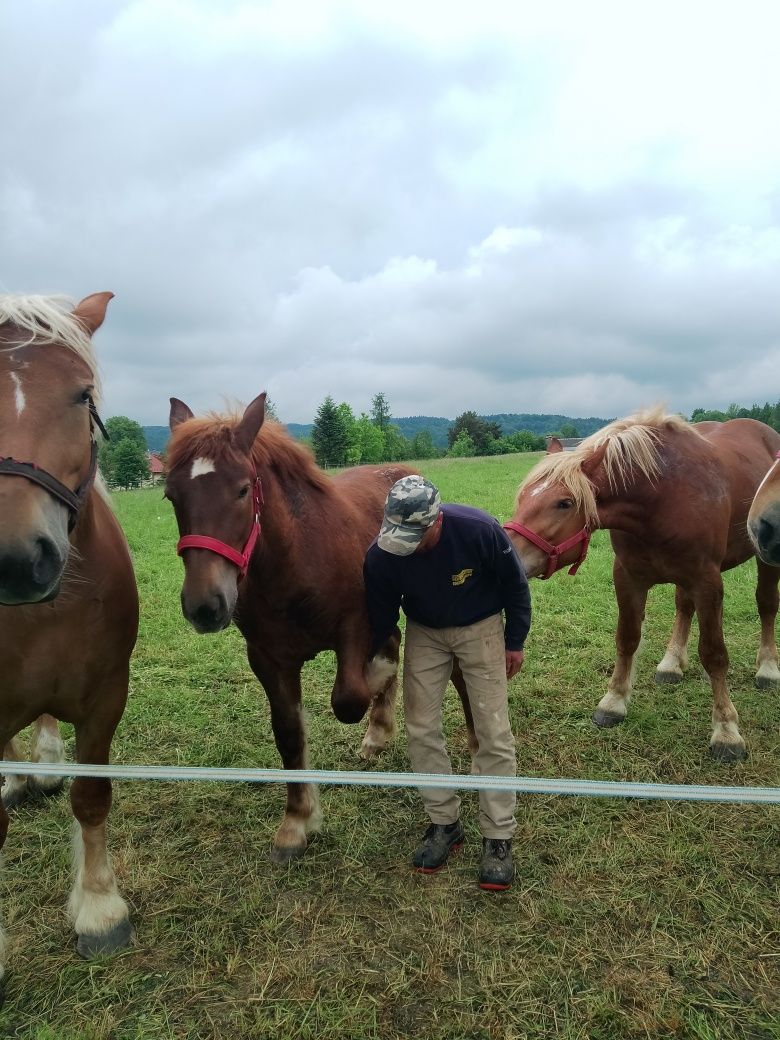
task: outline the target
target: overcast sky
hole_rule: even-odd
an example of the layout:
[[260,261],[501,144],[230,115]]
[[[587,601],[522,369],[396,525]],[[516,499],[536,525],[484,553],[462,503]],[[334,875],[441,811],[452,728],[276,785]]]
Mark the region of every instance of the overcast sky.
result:
[[117,294],[96,341],[106,387],[105,414],[126,414],[146,424],[167,423],[169,395],[181,397],[197,412],[268,390],[282,420],[308,422],[327,393],[361,412],[383,391],[395,416],[541,411],[612,417],[660,400],[679,411],[780,398],[780,60],[780,8],[770,3],[493,2],[230,2],[27,0],[3,5],[0,17],[3,142],[0,164],[0,291],[65,292],[77,298],[106,288]]

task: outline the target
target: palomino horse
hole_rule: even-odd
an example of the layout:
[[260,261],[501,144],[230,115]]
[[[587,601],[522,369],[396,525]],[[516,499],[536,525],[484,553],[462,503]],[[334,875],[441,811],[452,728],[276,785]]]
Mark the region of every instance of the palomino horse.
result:
[[[626,715],[648,590],[657,583],[676,584],[676,616],[671,640],[655,675],[658,682],[678,682],[687,666],[687,643],[693,613],[699,615],[699,657],[709,676],[713,694],[713,728],[710,749],[713,756],[726,762],[744,757],[745,747],[727,685],[728,656],[722,630],[723,571],[736,566],[754,554],[746,529],[747,512],[756,489],[780,444],[780,435],[766,425],[749,419],[693,425],[657,409],[614,422],[586,439],[574,452],[550,454],[534,467],[518,491],[514,516],[507,526],[529,576],[549,577],[559,567],[571,564],[573,571],[583,561],[592,528],[609,528],[615,554],[614,581],[619,613],[616,636],[617,658],[607,693],[600,702],[593,721],[604,728],[621,723]],[[756,685],[776,685],[780,679],[774,633],[780,571],[759,560],[756,597],[762,629]]]
[[748,532],[759,558],[767,564],[780,567],[780,453],[779,451],[755,496],[748,517]]
[[[33,758],[55,760],[62,757],[56,718],[74,724],[77,760],[88,763],[107,764],[112,738],[126,703],[130,657],[137,635],[138,605],[134,576],[124,535],[96,481],[97,447],[94,427],[102,427],[96,409],[98,386],[91,336],[102,325],[111,293],[89,295],[71,311],[60,298],[0,296],[0,528],[0,745],[15,756],[14,735],[38,717]],[[106,820],[112,799],[109,780],[79,777],[71,784],[70,795],[75,820],[74,855],[75,879],[68,904],[82,956],[111,952],[128,943],[131,934],[127,904],[119,894],[106,849]],[[9,822],[5,807],[0,805],[0,845],[5,838]],[[19,778],[9,788],[14,802],[25,792]]]
[[[308,451],[275,422],[264,423],[265,393],[249,404],[242,416],[196,418],[184,403],[172,397],[166,495],[172,501],[181,537],[177,547],[186,567],[181,599],[184,616],[199,633],[222,631],[234,619],[246,641],[249,664],[267,693],[277,748],[286,769],[306,768],[306,736],[301,704],[301,667],[324,648],[336,651],[337,671],[330,703],[338,720],[356,723],[371,709],[360,753],[368,760],[385,747],[393,732],[399,638],[397,632],[370,662],[370,637],[362,575],[364,553],[379,529],[387,492],[395,481],[412,471],[397,465],[355,467],[330,478],[317,467]],[[283,863],[306,851],[307,835],[320,824],[317,791],[312,784],[288,783],[285,815],[275,836],[271,858]],[[474,738],[460,673],[452,677],[464,703],[471,747]]]

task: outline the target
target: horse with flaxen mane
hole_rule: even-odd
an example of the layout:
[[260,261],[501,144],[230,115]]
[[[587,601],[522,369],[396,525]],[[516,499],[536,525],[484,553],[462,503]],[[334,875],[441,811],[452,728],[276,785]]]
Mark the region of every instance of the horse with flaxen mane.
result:
[[[603,728],[621,723],[626,715],[648,591],[654,584],[673,583],[676,587],[676,614],[671,640],[656,673],[657,682],[679,682],[687,665],[687,641],[694,611],[699,617],[699,657],[710,679],[713,695],[713,731],[710,746],[712,756],[728,762],[745,756],[745,746],[727,687],[728,656],[722,630],[723,572],[755,555],[745,527],[749,506],[769,464],[780,447],[780,434],[760,422],[748,419],[693,425],[658,408],[616,421],[587,438],[571,453],[551,453],[530,472],[518,491],[513,519],[505,524],[530,576],[547,577],[566,564],[574,571],[584,558],[592,529],[608,528],[615,554],[613,574],[619,614],[616,634],[617,658],[607,693],[600,702],[593,721]],[[776,686],[780,680],[774,632],[780,571],[759,559],[756,599],[761,620],[761,639],[757,662],[756,686]]]
[[780,452],[778,452],[756,493],[748,515],[748,532],[759,558],[769,565],[780,567]]
[[[181,598],[183,615],[199,633],[222,631],[233,619],[246,641],[249,664],[268,695],[274,737],[285,769],[306,768],[306,738],[301,701],[301,667],[325,648],[336,651],[337,671],[330,703],[338,720],[355,724],[369,711],[369,722],[360,751],[368,760],[384,748],[393,733],[399,632],[369,661],[370,637],[362,574],[363,555],[379,529],[388,490],[396,480],[412,471],[400,465],[359,466],[330,477],[317,467],[309,451],[274,421],[265,422],[265,394],[259,395],[241,415],[195,418],[186,404],[172,397],[166,495],[173,505],[181,537],[177,547],[186,568]],[[312,784],[288,783],[286,809],[270,853],[275,862],[285,862],[306,851],[308,835],[320,825],[317,792]],[[452,677],[463,701],[466,690],[458,673]],[[474,739],[466,700],[464,704],[471,746]]]
[[[127,698],[130,655],[135,643],[138,621],[137,592],[127,544],[97,479],[98,380],[91,336],[102,325],[111,292],[89,296],[73,309],[61,298],[0,295],[0,600],[0,743],[7,757],[18,757],[14,737],[37,717],[32,760],[58,761],[64,757],[56,719],[73,723],[78,761],[104,765]],[[76,822],[74,848],[75,879],[68,905],[83,956],[113,952],[130,939],[128,907],[119,894],[106,849],[106,819],[112,802],[110,781],[79,776],[71,785],[70,796]],[[45,777],[25,786],[21,777],[8,777],[2,798],[13,805],[32,789],[53,786]],[[5,805],[0,806],[0,845],[6,837],[8,817]]]

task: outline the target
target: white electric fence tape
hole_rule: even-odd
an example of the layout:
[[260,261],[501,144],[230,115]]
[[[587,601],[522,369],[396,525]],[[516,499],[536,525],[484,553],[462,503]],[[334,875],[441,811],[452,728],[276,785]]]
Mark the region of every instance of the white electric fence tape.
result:
[[123,765],[101,765],[4,761],[0,765],[3,774],[72,777],[80,776],[130,780],[243,782],[256,783],[288,783],[292,782],[373,787],[414,788],[444,788],[466,790],[503,790],[529,794],[548,794],[593,797],[651,799],[658,800],[753,804],[780,804],[780,787],[750,787],[697,785],[568,779],[452,774],[454,775],[357,771],[262,769],[254,768]]

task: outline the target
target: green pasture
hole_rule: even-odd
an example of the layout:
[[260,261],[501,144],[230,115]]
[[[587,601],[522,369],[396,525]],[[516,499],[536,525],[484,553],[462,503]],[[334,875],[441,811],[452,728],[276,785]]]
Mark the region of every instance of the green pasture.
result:
[[[0,1036],[52,1040],[167,1040],[173,1038],[381,1040],[478,1040],[662,1038],[780,1038],[780,809],[543,797],[520,798],[516,842],[517,883],[498,897],[479,890],[474,882],[480,848],[475,794],[463,797],[468,844],[446,870],[433,878],[413,875],[407,860],[426,823],[416,791],[323,788],[324,828],[302,860],[282,869],[271,866],[267,854],[283,808],[283,789],[271,785],[116,783],[109,837],[121,890],[131,904],[135,933],[133,948],[117,958],[85,963],[78,958],[63,907],[69,886],[69,806],[64,796],[14,813],[4,854],[2,914],[9,934],[9,979]],[[600,532],[579,575],[532,583],[534,618],[524,670],[511,684],[511,708],[522,775],[777,786],[780,779],[780,695],[752,687],[758,633],[751,564],[728,575],[725,612],[731,686],[750,754],[746,763],[724,768],[708,759],[711,696],[692,642],[691,669],[680,687],[654,687],[653,670],[663,653],[674,613],[671,588],[653,590],[630,717],[618,730],[598,732],[589,720],[611,673],[615,618],[609,538]],[[115,761],[226,766],[278,766],[264,695],[248,668],[237,631],[198,638],[178,611],[181,574],[173,515],[159,488],[116,494],[116,506],[134,555],[143,612],[129,703],[114,745]],[[534,458],[512,456],[422,463],[446,499],[478,504],[504,520],[510,515],[516,486]],[[362,728],[340,725],[329,711],[333,656],[323,653],[303,673],[313,767],[355,769]],[[456,769],[468,771],[465,732],[453,690],[446,719]],[[400,712],[399,734],[377,769],[408,769]]]

